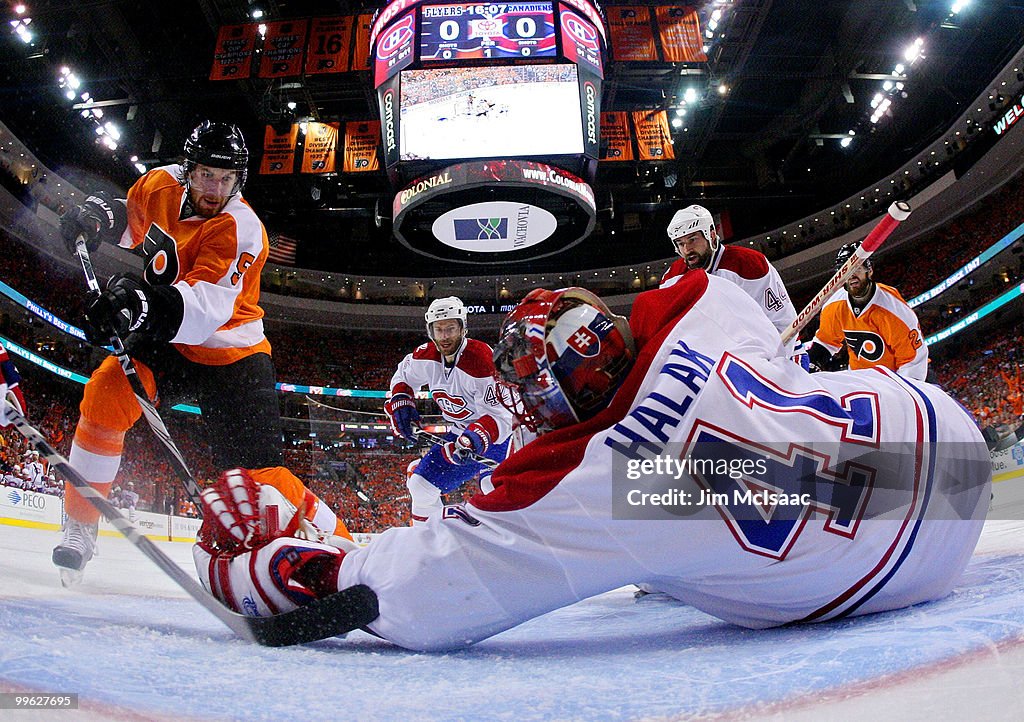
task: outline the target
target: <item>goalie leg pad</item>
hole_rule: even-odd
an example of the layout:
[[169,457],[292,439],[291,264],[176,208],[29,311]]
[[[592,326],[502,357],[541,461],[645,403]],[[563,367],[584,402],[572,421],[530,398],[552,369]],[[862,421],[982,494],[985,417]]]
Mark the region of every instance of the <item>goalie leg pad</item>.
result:
[[346,552],[327,544],[288,537],[278,537],[261,547],[239,554],[224,553],[198,542],[193,548],[193,556],[200,581],[205,588],[230,608],[247,616],[264,617],[290,611],[336,591],[338,571]]

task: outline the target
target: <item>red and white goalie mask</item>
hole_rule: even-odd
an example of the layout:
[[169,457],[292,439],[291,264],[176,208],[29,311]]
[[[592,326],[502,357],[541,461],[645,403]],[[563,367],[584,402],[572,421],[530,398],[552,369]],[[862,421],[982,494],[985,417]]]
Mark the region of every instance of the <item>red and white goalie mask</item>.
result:
[[568,288],[555,291],[536,289],[528,294],[505,319],[494,352],[497,380],[504,388],[499,397],[524,426],[535,432],[559,428],[586,420],[605,408],[631,367],[635,356],[634,346],[627,319],[612,313],[597,296],[581,288]]

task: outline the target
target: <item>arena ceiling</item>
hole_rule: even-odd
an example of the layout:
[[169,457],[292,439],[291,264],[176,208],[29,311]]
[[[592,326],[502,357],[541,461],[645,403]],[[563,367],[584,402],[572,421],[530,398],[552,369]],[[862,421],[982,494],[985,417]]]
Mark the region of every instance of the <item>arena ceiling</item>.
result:
[[[670,252],[663,230],[674,208],[696,201],[729,216],[736,239],[767,231],[847,197],[896,168],[937,137],[981,93],[1024,42],[1024,3],[975,0],[951,17],[952,0],[739,0],[697,3],[704,28],[714,7],[724,10],[705,64],[608,62],[602,111],[665,108],[673,118],[688,87],[698,94],[673,137],[676,161],[601,164],[596,178],[599,227],[588,240],[558,255],[504,271],[538,272],[596,268],[665,258]],[[28,45],[11,32],[0,43],[3,77],[0,117],[53,170],[77,179],[106,178],[125,188],[137,176],[129,156],[149,166],[174,161],[189,130],[205,117],[239,123],[258,156],[265,125],[300,118],[347,121],[378,117],[369,72],[268,80],[208,81],[218,27],[248,21],[254,4],[264,8],[267,20],[369,12],[380,4],[321,0],[183,0],[172,2],[34,0],[25,4],[34,40]],[[264,177],[252,172],[246,193],[269,227],[300,239],[299,265],[328,270],[389,275],[473,275],[485,269],[446,265],[412,253],[391,238],[387,215],[392,193],[383,173]],[[60,66],[70,65],[123,134],[116,152],[105,148],[56,84]],[[909,67],[904,90],[877,125],[870,122],[872,98],[916,37],[924,37],[923,57]],[[857,133],[846,148],[839,143],[852,129]],[[18,18],[9,2],[6,20]]]

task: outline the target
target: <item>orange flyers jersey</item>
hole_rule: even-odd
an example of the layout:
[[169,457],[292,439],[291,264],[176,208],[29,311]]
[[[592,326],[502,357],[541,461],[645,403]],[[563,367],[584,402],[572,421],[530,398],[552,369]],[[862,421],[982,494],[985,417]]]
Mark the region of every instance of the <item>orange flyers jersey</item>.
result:
[[187,191],[178,181],[182,170],[179,164],[152,169],[136,182],[128,193],[128,226],[120,242],[121,247],[136,248],[141,245],[146,264],[144,277],[151,285],[172,285],[183,297],[184,311],[181,327],[171,341],[188,360],[208,365],[224,365],[258,352],[271,352],[263,327],[263,310],[259,307],[260,275],[268,253],[267,233],[253,210],[237,193],[218,215],[209,219],[197,216],[179,219]]
[[854,315],[846,290],[841,288],[822,308],[820,327],[813,340],[833,354],[837,353],[845,341],[849,351],[849,368],[856,369],[883,366],[909,378],[923,380],[927,374],[928,355],[917,317],[895,288],[877,282],[875,293],[859,316]]

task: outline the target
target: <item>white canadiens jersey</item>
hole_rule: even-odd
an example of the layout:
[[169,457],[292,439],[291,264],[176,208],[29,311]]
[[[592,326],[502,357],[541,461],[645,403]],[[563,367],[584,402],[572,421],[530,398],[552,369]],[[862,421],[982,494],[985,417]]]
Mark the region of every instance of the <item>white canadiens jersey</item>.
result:
[[121,508],[126,509],[134,509],[137,507],[139,496],[137,492],[129,490],[123,490],[121,496]]
[[[670,288],[639,294],[630,319],[639,352],[633,368],[608,407],[589,421],[545,434],[503,462],[493,475],[495,491],[475,496],[466,506],[449,506],[423,526],[388,530],[367,547],[348,553],[340,570],[339,588],[365,583],[377,593],[381,616],[369,626],[376,633],[406,648],[432,650],[463,647],[557,608],[632,583],[646,583],[715,617],[751,628],[825,620],[904,607],[948,595],[965,568],[981,532],[991,489],[991,463],[979,430],[965,411],[935,385],[905,379],[885,369],[809,375],[783,356],[777,331],[735,284],[694,272]],[[682,472],[667,463],[697,459],[714,463]]]
[[33,488],[42,487],[43,485],[43,481],[44,469],[42,463],[38,461],[32,461],[24,465],[25,473]]
[[[764,254],[749,248],[721,244],[712,259],[708,273],[728,280],[737,285],[756,302],[781,335],[796,319],[796,311],[778,271],[768,262]],[[666,288],[675,284],[688,272],[693,272],[687,266],[684,259],[678,258],[663,275],[660,288]],[[796,335],[787,346],[787,354],[792,356],[800,339]]]
[[471,424],[477,422],[491,435],[491,443],[501,443],[510,436],[512,428],[512,415],[497,399],[494,377],[493,352],[487,344],[475,339],[467,338],[457,354],[453,365],[446,364],[432,341],[419,346],[400,363],[390,383],[391,392],[412,394],[426,385],[447,423],[460,433]]

